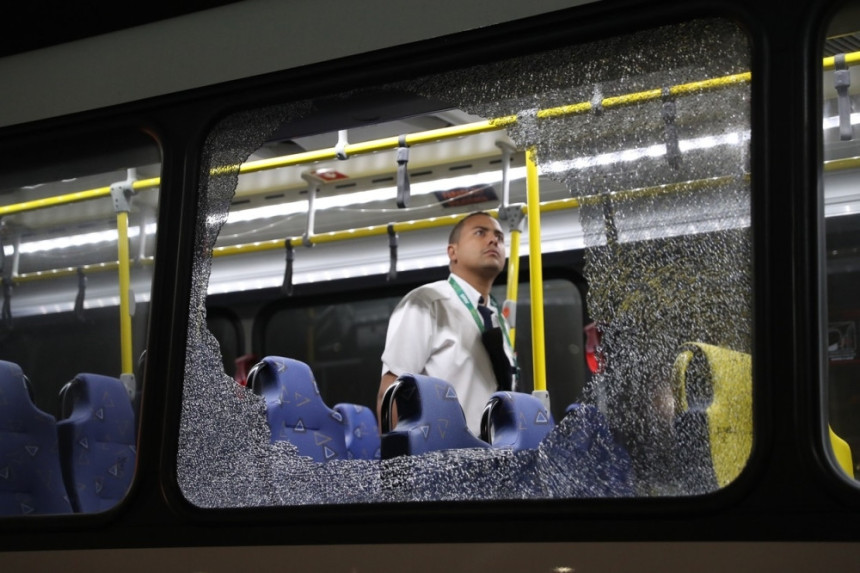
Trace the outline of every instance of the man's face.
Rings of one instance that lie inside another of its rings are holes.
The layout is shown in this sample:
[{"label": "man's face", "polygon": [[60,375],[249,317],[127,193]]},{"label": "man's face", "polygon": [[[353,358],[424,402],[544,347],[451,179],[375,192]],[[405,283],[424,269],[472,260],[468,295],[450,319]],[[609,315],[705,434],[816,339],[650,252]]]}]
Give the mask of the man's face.
[{"label": "man's face", "polygon": [[487,275],[497,276],[504,267],[506,256],[504,240],[504,234],[498,221],[492,217],[484,215],[476,215],[465,220],[457,243],[448,246],[449,259],[455,267]]}]

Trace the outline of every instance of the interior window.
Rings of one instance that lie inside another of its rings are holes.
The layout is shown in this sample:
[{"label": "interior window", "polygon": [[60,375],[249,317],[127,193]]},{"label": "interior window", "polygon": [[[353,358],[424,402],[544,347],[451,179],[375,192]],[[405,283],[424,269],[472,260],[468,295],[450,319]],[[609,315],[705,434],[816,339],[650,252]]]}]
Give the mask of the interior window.
[{"label": "interior window", "polygon": [[823,205],[825,240],[825,265],[823,279],[827,304],[824,333],[827,365],[826,404],[828,425],[825,429],[834,463],[845,476],[852,478],[857,476],[860,441],[860,418],[857,414],[860,400],[857,383],[860,376],[857,336],[860,325],[860,242],[860,196],[857,184],[860,171],[860,137],[856,127],[860,77],[860,32],[860,5],[848,4],[833,18],[824,47],[823,97],[824,101],[823,119],[824,164]]},{"label": "interior window", "polygon": [[138,363],[144,349],[154,253],[161,155],[155,142],[141,133],[105,133],[98,142],[53,141],[37,149],[18,149],[10,153],[0,170],[0,266],[2,273],[2,317],[0,325],[0,471],[0,512],[3,516],[104,512],[123,500],[134,474],[140,379]]},{"label": "interior window", "polygon": [[[709,18],[471,67],[240,113],[227,118],[212,131],[206,143],[189,329],[178,464],[179,487],[193,505],[209,507],[644,496],[693,496],[729,485],[743,471],[752,447],[750,143],[750,56],[748,39],[733,22]],[[455,222],[474,209],[491,212],[506,232],[509,279],[500,279],[498,296],[516,315],[512,346],[529,383],[490,400],[478,435],[466,427],[445,383],[404,375],[376,418],[373,391],[380,379],[379,346],[397,296],[356,304],[345,301],[358,287],[391,291],[405,275],[429,280],[448,265],[447,236]],[[277,291],[281,306],[268,308],[261,360],[243,388],[222,370],[199,367],[222,363],[196,312],[207,296]],[[542,280],[542,259],[549,254],[570,258],[569,271],[583,276],[587,295],[578,300],[570,283]],[[516,267],[527,265],[529,280],[520,286]]]}]

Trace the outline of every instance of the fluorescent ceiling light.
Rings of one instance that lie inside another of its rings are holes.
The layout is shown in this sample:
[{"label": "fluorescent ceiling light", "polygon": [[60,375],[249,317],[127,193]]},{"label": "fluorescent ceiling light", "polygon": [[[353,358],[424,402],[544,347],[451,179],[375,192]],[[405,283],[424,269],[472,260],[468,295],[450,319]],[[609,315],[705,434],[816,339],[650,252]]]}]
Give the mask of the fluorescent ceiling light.
[{"label": "fluorescent ceiling light", "polygon": [[[116,243],[118,239],[118,231],[114,229],[92,232],[41,240],[22,242],[19,246],[19,254],[27,254],[76,247],[106,242]],[[148,223],[145,228],[145,233],[150,236],[156,232],[156,223]],[[129,238],[136,238],[139,234],[139,227],[129,227],[128,234]],[[14,245],[4,245],[4,254],[11,257],[14,253]]]},{"label": "fluorescent ceiling light", "polygon": [[[555,173],[564,172],[574,169],[584,169],[597,166],[638,160],[647,157],[659,157],[666,154],[666,144],[658,144],[652,146],[632,149],[563,161],[557,161],[539,165],[540,173]],[[502,175],[500,169],[481,173],[410,184],[410,194],[416,196],[456,188],[468,188],[476,185],[501,183]],[[386,187],[368,191],[332,196],[316,196],[315,201],[316,211],[337,207],[345,207],[379,201],[392,200],[396,197],[397,187]],[[279,217],[307,212],[307,201],[295,201],[230,212],[226,222],[228,224],[264,218]],[[679,147],[682,152],[699,149],[706,149],[722,145],[737,145],[750,139],[748,131],[684,140],[679,141]],[[526,179],[526,167],[518,167],[509,169],[509,181]]]},{"label": "fluorescent ceiling light", "polygon": [[[540,173],[557,173],[662,156],[666,154],[666,144],[657,144],[652,146],[546,163],[539,166]],[[501,169],[485,172],[410,184],[410,194],[414,196],[429,194],[438,191],[501,183],[502,179]],[[117,230],[102,231],[23,243],[19,247],[19,253],[26,254],[117,241]],[[396,197],[397,188],[392,186],[366,191],[329,196],[322,195],[315,198],[315,210],[321,210],[352,206],[381,201],[392,200]],[[246,209],[231,211],[226,219],[226,224],[305,213],[308,209],[307,199]],[[723,145],[737,145],[750,140],[750,131],[745,131],[678,141],[681,152],[711,148]],[[526,167],[509,168],[509,181],[523,180],[526,176]],[[151,223],[146,226],[146,235],[155,234],[156,225]],[[128,235],[132,239],[138,235],[138,227],[131,227]],[[4,249],[5,255],[12,255],[15,248],[7,244]],[[825,127],[831,122],[838,126],[838,118],[826,118]],[[860,122],[860,113],[852,115],[852,123]],[[216,223],[218,218],[210,215],[210,223]]]},{"label": "fluorescent ceiling light", "polygon": [[[645,158],[653,158],[665,156],[667,152],[666,145],[661,143],[646,147],[630,149],[591,156],[551,162],[540,165],[540,173],[558,173],[639,160]],[[681,152],[711,148],[724,145],[738,145],[751,139],[749,131],[735,132],[720,135],[689,139],[679,141],[679,148]]]},{"label": "fluorescent ceiling light", "polygon": [[[414,196],[429,194],[438,191],[460,188],[468,188],[476,185],[500,183],[502,179],[501,171],[486,172],[410,184],[410,195]],[[357,205],[380,201],[395,200],[397,193],[397,187],[385,187],[372,190],[331,196],[318,195],[314,201],[315,210],[320,210]],[[258,207],[230,212],[226,222],[228,224],[264,218],[276,217],[307,212],[309,203],[305,200]],[[525,179],[526,175],[524,166],[509,169],[509,181]]]},{"label": "fluorescent ceiling light", "polygon": [[[823,119],[823,128],[824,130],[836,128],[840,125],[840,120],[839,116],[831,116]],[[860,123],[860,113],[852,113],[850,116],[850,121],[851,125],[855,125]]]}]

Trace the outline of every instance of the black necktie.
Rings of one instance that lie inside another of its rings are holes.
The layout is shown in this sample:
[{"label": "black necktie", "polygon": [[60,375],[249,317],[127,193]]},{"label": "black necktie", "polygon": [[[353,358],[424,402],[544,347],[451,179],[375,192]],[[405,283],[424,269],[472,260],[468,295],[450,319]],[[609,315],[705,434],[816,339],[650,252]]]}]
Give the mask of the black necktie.
[{"label": "black necktie", "polygon": [[479,297],[478,306],[477,308],[483,319],[484,323],[485,330],[489,330],[493,328],[492,319],[492,311],[485,304],[483,297]]},{"label": "black necktie", "polygon": [[492,321],[492,312],[488,307],[484,305],[484,300],[482,296],[479,300],[478,310],[483,318],[485,326],[481,336],[482,342],[488,353],[497,383],[497,389],[507,391],[512,390],[512,366],[505,352],[502,331],[500,327],[494,327]]}]

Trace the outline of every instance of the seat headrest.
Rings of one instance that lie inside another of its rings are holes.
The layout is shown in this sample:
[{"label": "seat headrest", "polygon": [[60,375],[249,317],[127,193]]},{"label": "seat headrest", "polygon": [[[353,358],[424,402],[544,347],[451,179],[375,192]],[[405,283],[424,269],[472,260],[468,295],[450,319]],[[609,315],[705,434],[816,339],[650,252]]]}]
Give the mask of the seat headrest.
[{"label": "seat headrest", "polygon": [[59,393],[61,419],[68,419],[79,409],[84,410],[87,415],[98,402],[106,403],[123,408],[123,415],[127,414],[125,406],[131,407],[131,402],[124,385],[118,378],[92,373],[79,373],[62,387]]},{"label": "seat headrest", "polygon": [[488,442],[495,448],[510,448],[516,451],[523,449],[534,449],[554,426],[553,416],[539,399],[533,395],[520,392],[495,392],[490,398],[483,412],[481,423],[481,439]]},{"label": "seat headrest", "polygon": [[726,348],[698,342],[684,343],[680,348],[672,370],[672,382],[676,412],[680,413],[689,409],[706,409],[715,403],[726,401],[737,393],[749,396],[751,392],[751,356],[747,353],[739,352]]},{"label": "seat headrest", "polygon": [[312,371],[309,365],[299,360],[277,356],[266,356],[251,368],[247,377],[247,385],[255,394],[263,396],[268,392],[277,391],[279,387],[288,384],[304,387],[312,385],[317,394],[315,379]]},{"label": "seat headrest", "polygon": [[0,360],[0,391],[7,396],[7,402],[14,403],[19,403],[25,398],[35,405],[34,389],[32,384],[19,365],[13,362],[5,361]]},{"label": "seat headrest", "polygon": [[[419,454],[432,451],[468,448],[489,448],[489,444],[475,436],[469,431],[464,414],[455,390],[447,381],[424,375],[403,374],[387,390],[383,398],[381,417],[383,433],[382,440],[382,458],[389,458],[407,454]],[[396,402],[398,419],[395,429],[388,431],[391,409]]]},{"label": "seat headrest", "polygon": [[735,479],[746,464],[751,452],[752,440],[752,375],[750,354],[712,345],[696,342],[683,344],[673,366],[672,379],[676,419],[695,414],[707,419],[706,438],[718,487],[723,487]]}]

